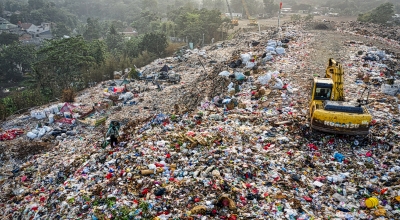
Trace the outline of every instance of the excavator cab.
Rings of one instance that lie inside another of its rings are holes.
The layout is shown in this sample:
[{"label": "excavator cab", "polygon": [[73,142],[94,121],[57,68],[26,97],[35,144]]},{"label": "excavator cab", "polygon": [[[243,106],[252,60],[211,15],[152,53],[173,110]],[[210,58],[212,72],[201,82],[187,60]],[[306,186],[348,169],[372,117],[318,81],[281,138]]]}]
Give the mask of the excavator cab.
[{"label": "excavator cab", "polygon": [[247,25],[252,26],[257,26],[258,24],[257,20],[253,18],[249,18],[249,24]]},{"label": "excavator cab", "polygon": [[312,83],[315,84],[315,88],[313,88],[313,95],[312,99],[315,100],[329,100],[331,99],[332,87],[333,86],[329,81],[327,82],[323,82],[323,81],[319,79],[318,78],[316,83]]},{"label": "excavator cab", "polygon": [[238,26],[239,24],[237,19],[233,19],[232,18],[231,23],[233,26]]}]

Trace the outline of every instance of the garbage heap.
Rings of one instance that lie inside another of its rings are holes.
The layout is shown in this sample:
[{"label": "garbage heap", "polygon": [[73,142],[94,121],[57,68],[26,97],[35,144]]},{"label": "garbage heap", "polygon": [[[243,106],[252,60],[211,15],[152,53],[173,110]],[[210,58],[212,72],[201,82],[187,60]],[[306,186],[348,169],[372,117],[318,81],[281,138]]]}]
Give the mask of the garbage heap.
[{"label": "garbage heap", "polygon": [[[158,70],[166,65],[182,77],[180,84],[157,83],[142,81],[124,82],[104,82],[86,90],[76,97],[76,103],[55,103],[32,110],[31,114],[19,116],[2,124],[2,129],[14,135],[1,143],[0,205],[2,219],[247,219],[313,219],[317,218],[348,219],[398,219],[400,215],[399,103],[397,94],[386,94],[371,78],[381,77],[383,82],[388,78],[398,80],[398,73],[388,67],[398,68],[398,60],[382,48],[373,48],[362,43],[346,42],[353,35],[347,35],[331,45],[336,49],[335,55],[345,68],[346,99],[358,99],[362,85],[371,85],[371,96],[368,108],[374,118],[369,137],[325,134],[310,130],[307,118],[310,81],[314,76],[323,76],[326,59],[319,57],[318,50],[331,50],[322,40],[327,36],[316,32],[305,32],[298,26],[289,26],[279,39],[274,38],[273,32],[245,33],[232,40],[206,47],[202,50],[186,50],[182,56],[156,60],[145,68]],[[110,120],[121,121],[120,140],[118,147],[101,147]],[[28,148],[36,149],[40,152],[26,152]]]}]

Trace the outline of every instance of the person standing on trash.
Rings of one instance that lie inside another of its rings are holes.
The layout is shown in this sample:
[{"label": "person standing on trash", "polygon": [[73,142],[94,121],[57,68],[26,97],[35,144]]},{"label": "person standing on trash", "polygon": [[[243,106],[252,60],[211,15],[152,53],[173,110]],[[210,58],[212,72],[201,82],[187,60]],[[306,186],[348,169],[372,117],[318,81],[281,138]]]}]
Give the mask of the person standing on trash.
[{"label": "person standing on trash", "polygon": [[119,133],[118,129],[115,124],[112,124],[112,125],[107,132],[106,136],[109,137],[110,137],[110,143],[111,147],[113,147],[117,146],[118,142]]}]

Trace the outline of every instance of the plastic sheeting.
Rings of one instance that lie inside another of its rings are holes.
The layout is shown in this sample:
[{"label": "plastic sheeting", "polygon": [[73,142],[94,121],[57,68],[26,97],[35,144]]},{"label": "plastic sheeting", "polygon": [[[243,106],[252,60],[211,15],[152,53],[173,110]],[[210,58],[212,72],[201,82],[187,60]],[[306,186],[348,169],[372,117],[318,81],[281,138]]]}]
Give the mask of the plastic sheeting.
[{"label": "plastic sheeting", "polygon": [[281,55],[285,54],[285,49],[282,47],[277,47],[276,49],[276,53],[279,55]]},{"label": "plastic sheeting", "polygon": [[229,77],[230,73],[231,72],[225,71],[221,71],[223,72],[219,73],[219,76],[222,76]]},{"label": "plastic sheeting", "polygon": [[241,72],[235,72],[234,75],[235,75],[235,79],[238,80],[243,80],[247,77]]},{"label": "plastic sheeting", "polygon": [[240,56],[242,60],[243,63],[246,63],[250,61],[251,57],[251,55],[246,53],[247,54],[241,54]]}]

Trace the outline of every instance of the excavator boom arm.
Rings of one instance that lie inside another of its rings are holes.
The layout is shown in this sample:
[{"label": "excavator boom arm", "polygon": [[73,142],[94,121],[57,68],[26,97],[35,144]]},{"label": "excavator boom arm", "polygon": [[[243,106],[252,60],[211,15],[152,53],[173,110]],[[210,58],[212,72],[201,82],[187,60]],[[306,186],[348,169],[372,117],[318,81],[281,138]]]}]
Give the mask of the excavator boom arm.
[{"label": "excavator boom arm", "polygon": [[247,19],[250,19],[250,16],[247,5],[245,1],[246,0],[242,0],[242,4],[244,8],[246,13]]},{"label": "excavator boom arm", "polygon": [[342,65],[338,62],[337,63],[334,59],[330,58],[328,62],[328,66],[326,69],[326,73],[325,78],[329,78],[332,79],[333,83],[332,94],[333,92],[332,100],[335,101],[344,101],[344,81],[343,79],[344,73]]}]

